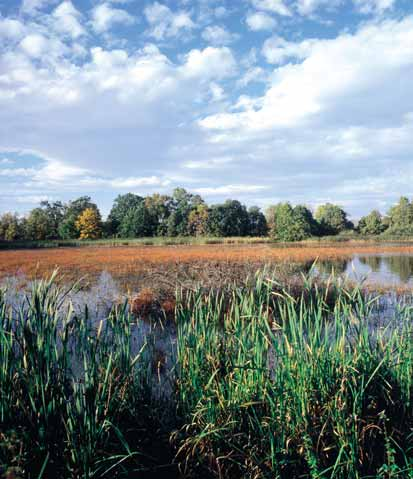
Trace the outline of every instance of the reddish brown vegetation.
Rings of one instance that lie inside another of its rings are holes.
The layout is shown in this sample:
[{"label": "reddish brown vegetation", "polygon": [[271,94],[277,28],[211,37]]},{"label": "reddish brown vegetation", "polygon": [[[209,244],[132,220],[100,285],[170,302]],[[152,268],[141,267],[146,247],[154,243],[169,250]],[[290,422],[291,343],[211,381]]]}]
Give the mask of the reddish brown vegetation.
[{"label": "reddish brown vegetation", "polygon": [[[350,245],[285,247],[269,245],[236,245],[170,246],[109,247],[68,248],[0,251],[0,277],[22,273],[29,277],[49,275],[57,266],[66,281],[85,277],[92,280],[103,271],[108,271],[126,289],[134,290],[145,287],[157,292],[163,289],[169,289],[190,284],[219,285],[224,277],[226,281],[237,281],[267,264],[280,265],[290,265],[294,263],[307,263],[318,259],[337,259],[349,257],[355,253],[400,252],[413,252],[413,246],[393,246],[348,244]],[[136,308],[145,308],[144,304],[150,302],[143,297],[137,299]],[[172,304],[167,303],[159,306],[169,311],[173,308]],[[169,298],[157,296],[160,303]]]}]

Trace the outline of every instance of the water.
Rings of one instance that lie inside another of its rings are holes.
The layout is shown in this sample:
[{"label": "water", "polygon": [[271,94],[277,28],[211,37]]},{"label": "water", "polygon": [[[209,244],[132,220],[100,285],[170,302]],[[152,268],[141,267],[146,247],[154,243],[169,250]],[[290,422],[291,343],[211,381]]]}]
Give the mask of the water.
[{"label": "water", "polygon": [[413,288],[413,254],[406,253],[406,254],[377,253],[373,254],[354,254],[350,259],[332,260],[319,260],[316,266],[316,271],[322,275],[330,275],[332,271],[349,279],[349,280],[358,282],[363,281],[368,284],[383,287],[395,288],[402,287]]}]

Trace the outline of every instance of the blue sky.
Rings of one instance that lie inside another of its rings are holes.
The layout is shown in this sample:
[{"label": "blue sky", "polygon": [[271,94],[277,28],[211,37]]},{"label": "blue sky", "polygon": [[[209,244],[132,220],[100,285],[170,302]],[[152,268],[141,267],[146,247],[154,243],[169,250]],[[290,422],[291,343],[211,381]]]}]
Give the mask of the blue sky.
[{"label": "blue sky", "polygon": [[355,218],[376,207],[384,212],[401,194],[413,197],[413,2],[409,0],[73,0],[0,0],[0,211],[27,212],[43,199],[65,200],[89,193],[106,215],[115,196],[131,191],[142,195],[170,191],[180,185],[214,203],[233,197],[260,206],[287,200],[315,207],[326,201],[338,202]]}]

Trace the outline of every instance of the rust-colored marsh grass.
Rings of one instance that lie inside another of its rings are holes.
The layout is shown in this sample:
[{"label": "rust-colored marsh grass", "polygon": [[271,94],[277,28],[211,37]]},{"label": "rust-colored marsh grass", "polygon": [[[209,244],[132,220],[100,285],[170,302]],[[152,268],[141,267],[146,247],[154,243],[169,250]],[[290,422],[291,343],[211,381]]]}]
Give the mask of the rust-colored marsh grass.
[{"label": "rust-colored marsh grass", "polygon": [[263,244],[257,245],[198,245],[164,246],[112,247],[89,247],[0,251],[0,277],[23,274],[28,278],[48,276],[57,266],[67,282],[84,277],[93,280],[103,271],[108,271],[123,288],[149,287],[157,289],[160,285],[170,288],[180,284],[198,282],[209,285],[219,285],[225,277],[225,281],[235,281],[267,265],[271,265],[282,268],[301,263],[310,263],[317,259],[324,260],[335,260],[347,258],[356,253],[413,253],[413,245],[353,244],[314,245],[304,246]]}]

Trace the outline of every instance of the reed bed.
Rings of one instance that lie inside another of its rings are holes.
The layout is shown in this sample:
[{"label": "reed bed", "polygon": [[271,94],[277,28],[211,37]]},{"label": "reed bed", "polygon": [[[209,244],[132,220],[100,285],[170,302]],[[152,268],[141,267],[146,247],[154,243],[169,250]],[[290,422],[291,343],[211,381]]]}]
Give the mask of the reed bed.
[{"label": "reed bed", "polygon": [[[70,290],[55,288],[53,275],[49,280],[34,283],[24,305],[16,312],[5,303],[5,291],[0,294],[0,477],[9,479],[38,478],[81,478],[104,477],[110,474],[121,477],[142,472],[153,466],[153,459],[144,452],[153,432],[157,430],[159,417],[155,419],[157,401],[151,395],[152,357],[144,347],[134,352],[132,346],[132,319],[125,305],[114,308],[106,320],[93,325],[86,308],[81,316],[74,315],[70,305],[65,311],[64,301]],[[149,407],[149,397],[154,407]]]},{"label": "reed bed", "polygon": [[371,321],[378,298],[367,299],[359,287],[349,290],[333,284],[335,296],[333,307],[327,300],[327,294],[308,280],[300,297],[294,299],[288,292],[276,293],[276,308],[274,312],[273,284],[257,279],[256,287],[248,293],[235,291],[229,304],[220,296],[195,294],[189,298],[190,307],[178,307],[179,403],[187,423],[177,434],[180,443],[179,456],[189,468],[212,470],[217,477],[290,478],[413,478],[412,396],[413,348],[412,311],[409,307],[400,310],[384,329],[373,330]]},{"label": "reed bed", "polygon": [[[175,312],[160,325],[171,335],[170,351],[161,350],[151,327],[137,348],[134,339],[135,330],[142,321],[127,304],[115,306],[105,320],[93,324],[86,308],[82,314],[75,314],[66,300],[69,291],[55,285],[56,277],[35,283],[18,311],[9,308],[4,291],[0,296],[0,476],[9,479],[31,478],[170,477],[365,479],[413,478],[413,308],[400,304],[384,322],[377,323],[379,298],[364,294],[361,286],[349,287],[334,278],[321,285],[310,276],[303,279],[301,292],[293,294],[267,274],[260,273],[246,285],[214,289],[179,290],[177,294]],[[162,373],[172,379],[169,388],[162,381]],[[152,317],[153,328],[160,324]],[[162,384],[165,390],[153,386]]]}]

